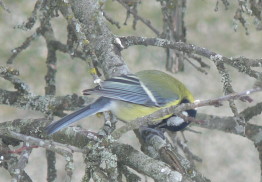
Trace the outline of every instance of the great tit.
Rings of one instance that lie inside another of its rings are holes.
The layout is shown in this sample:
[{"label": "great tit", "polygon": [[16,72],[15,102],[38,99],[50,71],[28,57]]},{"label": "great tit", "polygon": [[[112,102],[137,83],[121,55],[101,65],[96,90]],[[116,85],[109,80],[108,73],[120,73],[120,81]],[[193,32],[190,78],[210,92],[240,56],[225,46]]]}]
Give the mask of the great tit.
[{"label": "great tit", "polygon": [[[150,114],[163,108],[169,107],[173,105],[177,105],[182,103],[193,102],[194,99],[190,91],[179,81],[170,75],[160,71],[154,70],[146,70],[133,74],[123,75],[111,78],[104,81],[98,86],[92,89],[83,90],[84,95],[88,95],[95,94],[100,96],[95,102],[77,111],[70,114],[46,127],[46,131],[48,134],[52,134],[69,125],[83,118],[101,112],[110,111],[119,119],[127,122]],[[154,127],[165,128],[172,131],[178,131],[183,129],[190,123],[185,121],[176,121],[172,123],[172,119],[180,119],[176,116],[172,115],[167,115],[164,117],[158,119],[160,123]],[[187,116],[196,117],[196,110],[192,109],[185,111]]]}]

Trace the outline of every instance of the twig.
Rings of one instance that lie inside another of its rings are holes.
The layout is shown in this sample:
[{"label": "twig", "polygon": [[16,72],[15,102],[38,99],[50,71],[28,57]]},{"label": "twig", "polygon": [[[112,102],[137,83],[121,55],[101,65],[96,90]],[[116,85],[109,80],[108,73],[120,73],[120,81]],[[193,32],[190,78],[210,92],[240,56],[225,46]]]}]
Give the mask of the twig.
[{"label": "twig", "polygon": [[218,6],[220,1],[222,1],[223,5],[225,6],[225,10],[228,10],[228,6],[230,5],[228,1],[229,0],[217,0],[216,5],[214,11],[218,11]]},{"label": "twig", "polygon": [[24,151],[26,150],[30,150],[34,148],[38,148],[38,146],[28,146],[24,145],[24,146],[17,149],[8,151],[8,153],[19,154],[20,154]]},{"label": "twig", "polygon": [[[243,92],[230,94],[228,95],[213,99],[205,100],[201,101],[197,101],[193,103],[182,104],[177,106],[173,106],[166,108],[162,109],[144,117],[136,119],[136,120],[130,122],[116,130],[112,133],[112,136],[116,139],[120,138],[123,134],[130,130],[132,130],[144,125],[152,124],[153,121],[158,118],[161,118],[169,114],[178,114],[182,111],[199,107],[201,107],[209,105],[216,105],[224,101],[240,99],[252,93],[262,91],[262,88],[257,88],[249,90]],[[245,99],[249,101],[251,100]]]},{"label": "twig", "polygon": [[206,76],[208,74],[205,70],[200,67],[196,66],[191,60],[186,57],[184,57],[186,60],[187,61],[198,71],[205,74]]},{"label": "twig", "polygon": [[197,61],[200,65],[202,68],[208,68],[209,70],[210,66],[202,61],[201,57],[199,57],[195,55],[191,54],[187,54],[188,57],[193,59]]},{"label": "twig", "polygon": [[58,51],[62,51],[61,52],[69,54],[70,56],[74,58],[75,57],[79,58],[84,61],[88,58],[89,54],[88,56],[87,54],[82,52],[83,51],[75,50],[74,51],[72,54],[72,50],[69,49],[68,45],[64,44],[59,41],[55,40],[51,40],[50,42],[49,40],[49,44],[53,47]]},{"label": "twig", "polygon": [[[13,179],[11,180],[18,181],[22,181],[23,176],[22,173],[23,173],[30,156],[32,149],[29,149],[22,151],[18,160],[16,164],[11,167],[13,168],[9,170],[13,171],[12,176]],[[24,143],[24,145],[29,145],[25,143]]]},{"label": "twig", "polygon": [[[46,62],[47,72],[45,78],[46,85],[45,88],[45,95],[55,95],[56,91],[56,62],[57,62],[56,51],[55,47],[52,47],[52,44],[49,42],[55,39],[54,31],[50,22],[50,14],[51,9],[50,5],[47,5],[47,8],[41,7],[40,11],[44,16],[40,18],[40,26],[43,31],[41,31],[41,34],[44,38],[46,42],[47,50],[47,55]],[[46,150],[47,170],[47,180],[48,182],[52,182],[56,180],[57,176],[56,163],[56,159],[55,152],[54,152],[50,150]],[[53,118],[53,111],[50,112],[52,113],[48,113],[47,117],[50,118],[50,122],[47,123],[51,124],[50,123]],[[68,157],[72,154],[68,153],[67,155]],[[48,13],[46,9],[50,9]]]},{"label": "twig", "polygon": [[63,144],[49,140],[46,140],[37,138],[30,136],[24,135],[16,132],[10,131],[2,131],[2,133],[6,133],[7,135],[8,136],[18,140],[21,140],[28,143],[33,146],[38,146],[47,149],[51,150],[62,155],[66,155],[69,153],[75,152],[84,153],[87,151],[70,145],[64,144]]},{"label": "twig", "polygon": [[106,20],[112,24],[113,25],[114,25],[119,29],[122,27],[118,24],[120,23],[114,20],[110,17],[109,16],[105,11],[103,11],[103,15],[106,19]]},{"label": "twig", "polygon": [[17,77],[18,74],[19,76],[19,71],[10,67],[6,67],[0,66],[0,77],[2,77],[7,80],[11,82],[14,86],[15,90],[16,88],[20,94],[22,93],[26,95],[30,95],[31,93],[28,85]]},{"label": "twig", "polygon": [[[245,28],[246,34],[247,35],[249,35],[249,33],[246,20],[243,16],[242,12],[243,14],[243,11],[239,8],[238,8],[235,13],[234,18],[235,21],[239,21],[244,28]],[[235,32],[237,30],[235,27]]]},{"label": "twig", "polygon": [[17,157],[13,156],[9,156],[7,161],[4,163],[6,164],[2,166],[6,169],[7,169],[10,174],[12,178],[11,182],[12,181],[16,181],[29,182],[33,182],[32,180],[24,170],[21,171],[17,170],[13,170],[16,168],[14,168],[17,163],[18,162]]},{"label": "twig", "polygon": [[259,103],[258,103],[254,106],[246,108],[246,109],[241,112],[240,111],[240,115],[242,118],[243,116],[246,122],[247,122],[254,117],[260,114],[261,114],[262,110],[262,102],[261,102]]},{"label": "twig", "polygon": [[84,176],[82,178],[82,182],[87,182],[85,181],[89,182],[91,178],[91,168],[90,164],[86,163]]},{"label": "twig", "polygon": [[136,13],[136,12],[129,8],[129,6],[128,6],[121,0],[116,0],[124,7],[133,15],[139,20],[143,23],[148,27],[158,36],[160,35],[160,33],[157,29],[152,26],[150,21],[143,18]]},{"label": "twig", "polygon": [[10,13],[12,12],[8,9],[10,8],[7,8],[7,7],[2,0],[0,0],[0,5],[6,12]]},{"label": "twig", "polygon": [[46,95],[55,95],[56,89],[56,85],[55,87],[56,81],[55,82],[56,71],[56,64],[57,60],[56,53],[56,48],[52,46],[54,44],[50,44],[50,41],[54,40],[55,38],[52,26],[51,25],[49,22],[45,22],[41,21],[41,29],[45,30],[43,31],[41,31],[42,36],[45,38],[47,46],[48,51],[46,60],[47,72],[45,78],[46,83],[45,92]]},{"label": "twig", "polygon": [[189,148],[188,147],[186,143],[181,141],[180,139],[177,139],[177,143],[178,145],[183,151],[187,156],[187,159],[191,161],[191,164],[195,164],[193,162],[193,160],[199,161],[197,162],[202,162],[202,159],[199,157],[193,154]]},{"label": "twig", "polygon": [[66,173],[65,182],[71,182],[72,180],[73,170],[74,168],[73,155],[72,153],[68,153],[66,154],[68,155],[64,156],[66,161],[65,169]]},{"label": "twig", "polygon": [[35,40],[39,35],[39,27],[31,36],[27,37],[25,41],[20,46],[15,48],[11,50],[12,54],[8,59],[7,62],[7,64],[12,64],[14,60],[19,54],[20,53],[30,46],[31,42]]},{"label": "twig", "polygon": [[37,17],[37,12],[40,8],[43,1],[44,0],[37,0],[37,2],[36,2],[33,10],[30,17],[28,17],[27,22],[23,22],[23,23],[24,24],[15,26],[15,28],[17,28],[28,31],[28,30],[32,29],[32,28],[35,24]]},{"label": "twig", "polygon": [[[218,56],[215,56],[213,59],[214,62],[218,71],[222,78],[222,79],[224,94],[227,95],[234,92],[233,88],[231,84],[231,79],[229,74],[227,70],[226,69],[224,64]],[[234,101],[233,100],[229,100],[229,104],[230,108],[234,115],[234,116],[239,117],[238,111]],[[241,124],[242,125],[244,123],[239,122],[239,124]]]},{"label": "twig", "polygon": [[54,152],[49,150],[46,150],[46,154],[47,166],[47,181],[50,182],[54,182],[56,180],[57,176],[57,171],[55,166],[56,162],[56,157]]}]

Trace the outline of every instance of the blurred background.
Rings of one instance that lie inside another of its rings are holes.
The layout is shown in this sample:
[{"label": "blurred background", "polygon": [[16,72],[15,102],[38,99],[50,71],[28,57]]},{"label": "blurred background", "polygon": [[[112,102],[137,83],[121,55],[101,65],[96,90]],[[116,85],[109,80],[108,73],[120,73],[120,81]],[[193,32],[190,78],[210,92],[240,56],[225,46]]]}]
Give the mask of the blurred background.
[{"label": "blurred background", "polygon": [[[187,2],[185,21],[187,30],[187,42],[203,47],[225,56],[232,57],[244,56],[250,58],[262,58],[262,39],[261,32],[257,31],[253,25],[253,20],[248,18],[249,35],[246,35],[245,29],[239,24],[237,32],[234,31],[233,19],[236,8],[233,1],[227,12],[220,2],[218,13],[214,11],[216,5],[215,1],[196,0]],[[223,132],[192,127],[193,129],[202,133],[198,134],[186,131],[185,135],[188,141],[188,145],[192,152],[203,159],[203,163],[196,163],[201,173],[214,182],[227,181],[243,182],[260,180],[260,173],[258,153],[252,142],[245,138]],[[23,23],[32,12],[35,1],[30,0],[24,1],[14,0],[12,1],[4,1],[12,13],[8,13],[0,8],[0,36],[1,46],[0,51],[1,65],[5,66],[13,48],[20,46],[27,37],[32,34],[39,24],[39,21],[31,31],[23,31],[14,27]],[[33,93],[40,95],[44,95],[46,67],[45,62],[47,52],[44,39],[39,37],[24,51],[16,58],[12,66],[20,71],[20,78],[29,85]],[[82,90],[94,86],[90,77],[87,64],[79,59],[73,59],[68,55],[58,52],[57,73],[57,95],[63,95],[75,93],[81,94]],[[199,72],[189,64],[185,62],[185,70],[172,75],[181,81],[190,89],[197,99],[206,99],[218,97],[223,95],[221,77],[210,60],[204,59],[202,60],[211,66],[207,75]],[[123,51],[122,54],[132,73],[145,69],[154,69],[165,70],[165,52],[162,48],[134,46]],[[121,29],[109,24],[110,29],[117,35],[132,35],[148,37],[155,37],[154,33],[138,21],[135,32],[132,28],[132,17],[128,20],[127,25],[123,25],[126,15],[126,10],[115,1],[107,1],[105,8],[108,14],[120,23]],[[26,171],[34,181],[46,181],[46,168],[45,151],[40,148],[33,150]],[[140,15],[150,20],[153,26],[162,31],[162,16],[160,10],[159,2],[143,0],[138,9]],[[13,108],[8,106],[0,105],[0,122],[22,118],[33,118],[44,117],[41,113]],[[252,88],[254,83],[253,79],[227,66],[229,71],[235,91],[242,91]],[[56,38],[66,44],[66,22],[61,15],[52,21]],[[232,116],[231,110],[226,102],[222,107],[217,108],[211,107],[198,108],[198,112],[223,116]],[[78,124],[95,132],[103,125],[103,121],[94,116],[82,120]],[[84,166],[81,154],[74,154],[75,166],[74,181],[80,181],[84,173]],[[136,138],[130,131],[121,138],[122,143],[127,142],[136,148],[140,147]],[[58,181],[63,181],[64,167],[65,163],[63,157],[57,155]],[[255,100],[250,104],[237,102],[240,111],[249,106],[254,105],[261,100],[261,93],[257,93],[250,96]],[[11,179],[6,170],[0,167],[0,181],[7,181]],[[2,89],[14,90],[13,85],[1,78],[0,85]],[[261,125],[261,115],[250,121]]]}]

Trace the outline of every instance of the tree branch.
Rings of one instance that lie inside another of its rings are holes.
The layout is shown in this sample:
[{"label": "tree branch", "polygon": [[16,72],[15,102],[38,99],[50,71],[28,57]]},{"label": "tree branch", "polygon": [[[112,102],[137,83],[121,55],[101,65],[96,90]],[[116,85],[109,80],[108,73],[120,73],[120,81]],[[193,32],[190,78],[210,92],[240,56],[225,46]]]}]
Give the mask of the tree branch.
[{"label": "tree branch", "polygon": [[[158,181],[178,181],[182,178],[181,174],[177,172],[172,170],[169,166],[162,162],[153,159],[132,148],[131,146],[118,143],[112,143],[112,152],[118,156],[118,161],[124,165],[126,165],[132,168],[137,171],[152,177],[153,178]],[[23,134],[28,135],[29,133],[34,136],[41,136],[41,132],[45,124],[46,120],[40,119],[35,120],[25,121],[19,120],[11,121],[0,123],[0,130],[5,133],[9,133],[9,129],[11,131],[19,131]],[[57,142],[60,142],[82,148],[90,141],[96,140],[97,138],[87,133],[82,130],[77,130],[73,127],[69,127],[63,132],[59,132],[51,137]],[[32,137],[28,137],[12,132],[10,132],[9,136],[17,138],[22,137],[19,139],[23,140],[24,139],[29,142],[29,141],[37,145],[37,142],[44,147],[45,146],[49,146],[47,141],[43,141],[36,139]],[[53,148],[56,143],[52,143],[52,147],[49,149]],[[60,148],[62,144],[58,144],[58,146],[55,146]]]},{"label": "tree branch", "polygon": [[[176,115],[185,110],[193,109],[194,108],[206,106],[211,105],[217,105],[224,101],[240,99],[252,93],[262,91],[262,88],[258,88],[250,90],[239,93],[235,93],[224,96],[218,98],[200,101],[195,101],[194,103],[180,104],[182,105],[173,106],[166,108],[164,108],[151,114],[141,118],[139,118],[135,120],[130,122],[116,130],[112,133],[112,136],[117,139],[121,137],[122,135],[128,131],[136,129],[140,127],[141,126],[145,126],[151,124],[156,124],[152,121],[159,118],[162,118],[167,115],[172,114],[176,114]],[[247,97],[248,101],[251,101],[249,97]]]},{"label": "tree branch", "polygon": [[[249,65],[251,64],[246,64],[248,60],[244,61],[240,61],[237,59],[232,58],[228,58],[226,57],[209,50],[195,45],[182,42],[172,42],[168,40],[157,38],[151,38],[141,37],[129,36],[127,37],[119,37],[123,46],[124,46],[124,49],[129,48],[127,47],[135,45],[154,46],[168,48],[170,48],[190,54],[196,54],[207,58],[214,62],[217,61],[227,64],[235,68],[240,72],[242,72],[254,78],[259,79],[262,77],[260,72],[251,69]],[[254,64],[254,61],[252,61],[252,64]]]},{"label": "tree branch", "polygon": [[[70,1],[70,5],[68,4],[65,6],[60,6],[60,10],[65,18],[67,18],[68,24],[72,24],[75,29],[75,33],[81,33],[86,36],[86,41],[88,41],[98,57],[99,64],[102,69],[104,74],[105,74],[106,78],[118,75],[125,74],[129,72],[127,65],[124,62],[117,47],[114,43],[115,37],[111,32],[106,25],[105,21],[106,21],[101,12],[98,1],[92,0],[88,1],[82,0],[77,1]],[[85,45],[87,43],[83,42],[81,44]],[[63,1],[60,2],[64,3]]]}]

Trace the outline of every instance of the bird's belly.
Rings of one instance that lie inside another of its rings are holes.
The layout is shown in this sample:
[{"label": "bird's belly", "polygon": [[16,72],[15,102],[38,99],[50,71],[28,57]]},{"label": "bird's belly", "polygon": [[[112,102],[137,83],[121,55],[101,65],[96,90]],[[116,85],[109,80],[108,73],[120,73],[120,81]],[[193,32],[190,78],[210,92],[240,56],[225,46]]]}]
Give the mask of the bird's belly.
[{"label": "bird's belly", "polygon": [[[140,105],[130,103],[122,101],[113,101],[111,107],[111,112],[115,115],[120,119],[128,122],[144,116],[146,116],[155,112],[161,109],[160,107],[147,107]],[[171,115],[166,116],[158,119],[163,119],[168,117]],[[167,105],[166,107],[168,107]]]}]

